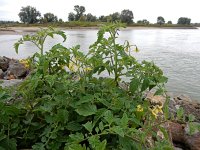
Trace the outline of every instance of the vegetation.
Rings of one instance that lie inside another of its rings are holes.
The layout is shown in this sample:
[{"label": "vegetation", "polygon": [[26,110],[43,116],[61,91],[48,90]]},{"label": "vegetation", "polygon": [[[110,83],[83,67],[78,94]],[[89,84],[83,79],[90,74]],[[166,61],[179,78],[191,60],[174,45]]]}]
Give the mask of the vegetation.
[{"label": "vegetation", "polygon": [[133,12],[127,9],[126,9],[121,12],[121,17],[120,15],[121,21],[122,23],[126,23],[129,24],[133,22],[133,17],[134,19]]},{"label": "vegetation", "polygon": [[[153,24],[148,21],[147,19],[139,20],[135,23],[133,22],[134,16],[132,11],[127,9],[123,9],[121,13],[117,12],[104,16],[105,15],[98,17],[90,13],[85,14],[86,10],[84,6],[75,5],[74,8],[74,12],[70,12],[68,15],[68,22],[63,22],[63,20],[62,19],[58,19],[55,15],[49,12],[50,13],[45,13],[43,17],[39,17],[41,16],[40,12],[37,11],[36,8],[30,6],[24,7],[23,6],[19,14],[20,20],[24,23],[28,25],[30,24],[36,26],[49,26],[72,27],[80,26],[81,27],[85,27],[98,26],[102,24],[114,22],[120,22],[125,23],[129,26],[139,26],[158,27],[188,27],[199,26],[198,23],[194,24],[190,24],[191,20],[191,19],[183,17],[180,17],[177,24],[172,24],[172,21],[167,21],[169,22],[165,23],[165,19],[161,16],[160,15],[157,19],[157,24]],[[19,25],[23,26],[22,24],[16,23],[10,23],[7,25],[19,26]],[[5,24],[3,22],[1,23],[0,21],[0,25],[1,25]]]},{"label": "vegetation", "polygon": [[177,24],[188,25],[190,25],[191,19],[189,18],[184,17],[180,17],[178,20]]},{"label": "vegetation", "polygon": [[39,17],[41,16],[40,12],[36,10],[36,8],[29,6],[25,7],[22,7],[19,14],[18,14],[20,18],[20,22],[21,21],[24,23],[31,24],[39,22]]},{"label": "vegetation", "polygon": [[168,21],[167,24],[172,24],[172,21]]},{"label": "vegetation", "polygon": [[57,16],[56,16],[52,13],[45,13],[43,18],[42,19],[42,20],[44,23],[49,22],[58,22],[58,20]]},{"label": "vegetation", "polygon": [[138,19],[137,24],[149,25],[150,23],[148,20],[144,19],[143,20],[139,20]]},{"label": "vegetation", "polygon": [[165,23],[165,21],[163,17],[162,16],[158,16],[160,17],[157,17],[157,24],[161,25]]},{"label": "vegetation", "polygon": [[[44,29],[33,35],[26,35],[15,44],[16,53],[18,52],[19,46],[25,42],[31,42],[37,46],[40,51],[32,56],[28,61],[31,72],[27,79],[18,87],[15,95],[10,94],[14,92],[0,88],[1,92],[0,97],[0,149],[12,149],[31,148],[34,150],[55,149],[76,150],[85,150],[124,149],[128,150],[139,149],[156,149],[154,150],[173,149],[167,133],[161,125],[168,119],[167,100],[165,106],[159,105],[151,105],[146,99],[145,93],[153,89],[156,91],[155,94],[165,94],[164,84],[167,80],[163,73],[154,63],[145,61],[139,63],[133,56],[134,50],[138,51],[137,47],[130,45],[128,41],[121,45],[116,42],[119,28],[124,26],[121,24],[112,24],[107,26],[103,26],[99,31],[97,41],[91,45],[87,54],[80,51],[80,45],[69,48],[64,47],[60,43],[55,45],[46,53],[43,52],[43,47],[46,37],[52,37],[56,34],[61,35],[66,41],[66,36],[63,31],[58,31],[52,28]],[[104,72],[110,75],[105,78],[101,77]],[[158,130],[163,134],[163,138],[157,135]],[[129,78],[128,82],[123,81],[124,78]],[[123,82],[124,86],[120,86]],[[164,115],[160,115],[164,112]]]}]

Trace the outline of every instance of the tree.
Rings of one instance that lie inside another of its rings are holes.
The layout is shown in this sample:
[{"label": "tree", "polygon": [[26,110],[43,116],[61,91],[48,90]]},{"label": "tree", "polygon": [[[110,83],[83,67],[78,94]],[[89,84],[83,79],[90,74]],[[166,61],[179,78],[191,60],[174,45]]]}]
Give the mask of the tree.
[{"label": "tree", "polygon": [[168,21],[167,24],[172,24],[172,21]]},{"label": "tree", "polygon": [[150,22],[148,20],[144,19],[142,20],[138,20],[137,23],[140,24],[149,25]]},{"label": "tree", "polygon": [[75,21],[75,14],[72,12],[70,12],[68,16],[68,21]]},{"label": "tree", "polygon": [[58,21],[58,22],[62,23],[64,21],[60,18]]},{"label": "tree", "polygon": [[86,21],[93,22],[95,22],[97,19],[97,17],[92,15],[93,14],[89,13],[86,15]]},{"label": "tree", "polygon": [[75,13],[76,12],[75,16],[75,20],[78,21],[81,17],[81,15],[82,17],[85,11],[86,11],[84,6],[75,5],[74,8]]},{"label": "tree", "polygon": [[133,22],[133,17],[134,19],[133,12],[127,9],[126,9],[122,11],[120,16],[121,20],[121,22],[129,24]]},{"label": "tree", "polygon": [[111,18],[112,22],[119,21],[120,21],[120,13],[116,12],[112,14],[110,14],[110,15],[112,19]]},{"label": "tree", "polygon": [[191,21],[191,19],[186,17],[181,17],[178,19],[178,23],[177,24],[190,25]]},{"label": "tree", "polygon": [[57,16],[56,16],[52,13],[48,13],[44,14],[44,18],[43,16],[44,22],[57,22],[58,20]]},{"label": "tree", "polygon": [[162,16],[158,16],[160,17],[157,17],[157,24],[161,25],[165,23],[165,21],[163,17]]},{"label": "tree", "polygon": [[102,15],[102,16],[99,17],[99,21],[103,22],[107,22],[107,16]]},{"label": "tree", "polygon": [[39,21],[39,17],[41,16],[40,12],[36,10],[36,8],[29,6],[25,6],[27,7],[22,7],[19,14],[17,15],[20,17],[20,21],[23,21],[21,22],[29,24],[33,23],[37,23]]}]

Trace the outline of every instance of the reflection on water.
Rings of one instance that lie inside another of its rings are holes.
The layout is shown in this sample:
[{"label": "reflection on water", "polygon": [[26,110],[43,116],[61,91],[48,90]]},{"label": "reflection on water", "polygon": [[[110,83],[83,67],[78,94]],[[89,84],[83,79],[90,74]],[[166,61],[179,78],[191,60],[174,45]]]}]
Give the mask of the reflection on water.
[{"label": "reflection on water", "polygon": [[[135,53],[135,57],[140,61],[144,59],[146,60],[153,61],[160,67],[163,69],[165,74],[169,79],[167,86],[168,90],[169,91],[177,94],[182,93],[190,95],[193,99],[200,100],[200,39],[200,30],[196,30],[168,29],[127,29],[122,31],[121,31],[119,36],[118,41],[122,43],[126,40],[130,41],[130,43],[137,45],[140,51],[139,53]],[[87,52],[89,47],[96,39],[97,30],[82,30],[66,30],[67,37],[67,41],[64,43],[62,43],[62,38],[57,35],[54,39],[48,38],[45,44],[45,50],[49,50],[53,45],[57,43],[61,43],[67,47],[75,46],[77,44],[81,45],[81,49],[85,52]],[[19,54],[18,56],[14,51],[13,44],[22,36],[16,35],[0,35],[0,56],[4,56],[16,58],[24,58],[29,56],[38,50],[30,43],[27,43],[20,47]]]}]

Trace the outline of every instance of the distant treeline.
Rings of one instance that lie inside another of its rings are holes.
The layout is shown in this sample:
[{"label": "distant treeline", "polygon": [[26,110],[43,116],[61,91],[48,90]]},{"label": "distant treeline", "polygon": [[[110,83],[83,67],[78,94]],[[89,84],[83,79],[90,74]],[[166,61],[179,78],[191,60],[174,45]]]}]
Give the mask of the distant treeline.
[{"label": "distant treeline", "polygon": [[[20,19],[21,22],[27,25],[30,24],[45,24],[54,23],[56,26],[59,22],[59,24],[75,26],[79,24],[81,26],[95,26],[100,22],[105,22],[103,23],[112,22],[120,22],[125,23],[132,26],[134,25],[137,26],[151,26],[153,25],[158,26],[156,25],[163,26],[172,26],[176,25],[183,26],[192,26],[190,25],[196,26],[200,26],[200,23],[195,23],[191,24],[191,19],[186,17],[180,17],[177,21],[177,23],[172,23],[172,21],[165,21],[164,17],[160,16],[157,17],[157,22],[155,23],[150,23],[147,19],[139,20],[136,22],[134,22],[134,16],[132,11],[128,9],[125,9],[120,12],[115,12],[111,14],[107,15],[103,15],[98,17],[90,13],[85,13],[86,10],[84,6],[75,5],[74,7],[74,11],[69,13],[68,16],[66,14],[66,18],[68,18],[68,22],[64,22],[62,19],[58,19],[58,17],[52,13],[50,12],[43,14],[43,17],[41,14],[35,7],[30,6],[22,7],[18,15]],[[10,21],[0,21],[0,24],[19,24],[18,22]]]}]

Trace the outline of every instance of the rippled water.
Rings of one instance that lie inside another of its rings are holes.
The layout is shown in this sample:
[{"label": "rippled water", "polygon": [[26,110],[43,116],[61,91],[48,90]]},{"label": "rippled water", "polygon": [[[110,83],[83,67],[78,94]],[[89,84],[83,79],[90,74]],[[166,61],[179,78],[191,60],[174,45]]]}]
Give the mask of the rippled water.
[{"label": "rippled water", "polygon": [[[165,74],[169,79],[167,86],[168,91],[175,93],[175,95],[183,93],[188,95],[196,100],[200,100],[200,30],[190,29],[191,30],[177,29],[127,29],[120,32],[119,41],[120,43],[127,39],[130,43],[138,45],[140,52],[135,54],[136,58],[140,60],[146,59],[147,60],[154,61],[157,65],[163,69]],[[20,51],[18,56],[14,51],[13,44],[22,36],[18,35],[0,35],[0,56],[6,56],[16,58],[24,58],[31,55],[36,52],[36,48],[30,43],[26,43],[24,46],[20,47]],[[96,36],[97,30],[89,29],[91,30],[82,30],[67,30],[65,31],[67,35],[68,39],[63,45],[70,47],[77,44],[81,44],[81,49],[86,52],[90,44],[91,44],[96,40]],[[48,50],[54,44],[62,41],[60,37],[56,37],[55,39],[48,39],[45,46],[45,50]]]}]

